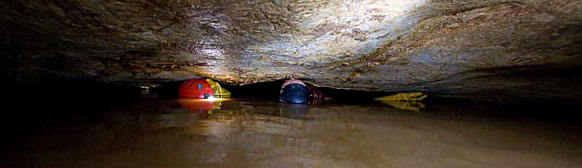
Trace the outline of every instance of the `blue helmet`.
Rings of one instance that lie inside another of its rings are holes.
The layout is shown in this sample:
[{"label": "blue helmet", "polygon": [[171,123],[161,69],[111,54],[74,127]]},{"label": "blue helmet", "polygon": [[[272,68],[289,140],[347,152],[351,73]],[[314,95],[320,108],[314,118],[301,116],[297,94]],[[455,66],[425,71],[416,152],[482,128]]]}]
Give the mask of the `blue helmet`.
[{"label": "blue helmet", "polygon": [[283,90],[280,96],[280,101],[286,103],[293,103],[298,104],[307,103],[309,98],[310,92],[310,91],[306,86],[299,84],[289,84],[283,88]]}]

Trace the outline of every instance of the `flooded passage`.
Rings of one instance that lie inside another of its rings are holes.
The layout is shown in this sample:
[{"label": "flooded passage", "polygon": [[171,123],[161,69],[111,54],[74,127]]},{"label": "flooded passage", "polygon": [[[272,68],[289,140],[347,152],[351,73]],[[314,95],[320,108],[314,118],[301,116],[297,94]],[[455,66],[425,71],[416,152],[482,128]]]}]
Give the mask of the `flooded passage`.
[{"label": "flooded passage", "polygon": [[119,106],[113,106],[91,113],[96,107],[80,105],[67,109],[86,113],[63,115],[51,118],[56,122],[36,121],[17,135],[18,140],[5,142],[1,167],[89,168],[94,167],[121,168],[142,168],[155,167],[159,168],[210,167],[438,167],[525,167],[529,168],[568,167],[582,167],[582,146],[580,140],[581,130],[578,125],[552,121],[542,121],[536,118],[524,118],[519,115],[505,116],[502,108],[490,105],[474,105],[470,106],[429,104],[421,111],[397,109],[390,105],[378,102],[362,103],[326,103],[314,105],[281,104],[274,100],[256,99],[236,99],[212,101],[198,100],[181,100],[148,98]]}]

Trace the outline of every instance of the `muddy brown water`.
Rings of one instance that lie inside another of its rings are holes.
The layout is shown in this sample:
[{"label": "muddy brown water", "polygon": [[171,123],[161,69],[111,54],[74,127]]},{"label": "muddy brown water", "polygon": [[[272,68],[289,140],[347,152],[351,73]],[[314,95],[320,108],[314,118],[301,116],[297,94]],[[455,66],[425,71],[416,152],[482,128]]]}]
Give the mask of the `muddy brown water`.
[{"label": "muddy brown water", "polygon": [[490,115],[502,108],[485,105],[469,105],[465,106],[429,104],[420,112],[398,109],[386,104],[376,102],[364,103],[324,103],[317,105],[303,105],[281,104],[273,100],[261,99],[234,99],[215,101],[184,100],[145,98],[119,106],[103,107],[93,107],[89,105],[80,105],[67,109],[73,111],[100,111],[82,115],[71,114],[52,117],[53,122],[43,122],[39,119],[16,135],[18,140],[6,142],[1,167],[89,168],[96,167],[118,168],[147,167],[165,168],[204,167],[437,167],[522,167],[526,168],[569,167],[582,167],[582,146],[580,125],[555,121],[546,121],[515,116]]}]

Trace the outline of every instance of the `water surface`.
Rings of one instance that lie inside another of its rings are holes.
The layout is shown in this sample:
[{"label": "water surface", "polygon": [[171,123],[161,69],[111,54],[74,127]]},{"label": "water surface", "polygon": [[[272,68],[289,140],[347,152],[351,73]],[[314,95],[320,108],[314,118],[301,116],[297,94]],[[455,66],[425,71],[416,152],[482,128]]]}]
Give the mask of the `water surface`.
[{"label": "water surface", "polygon": [[66,115],[52,116],[49,123],[37,118],[18,134],[18,141],[7,145],[1,167],[46,167],[77,168],[106,167],[110,168],[185,167],[404,167],[529,167],[533,168],[562,167],[582,167],[582,147],[580,127],[576,124],[525,117],[521,114],[505,115],[504,107],[485,105],[449,105],[429,104],[419,112],[397,109],[390,105],[377,102],[361,103],[325,103],[314,105],[281,104],[273,100],[263,99],[234,99],[217,101],[184,100],[145,98],[130,103],[114,106],[94,105],[88,104],[75,106],[62,102],[70,112]]}]

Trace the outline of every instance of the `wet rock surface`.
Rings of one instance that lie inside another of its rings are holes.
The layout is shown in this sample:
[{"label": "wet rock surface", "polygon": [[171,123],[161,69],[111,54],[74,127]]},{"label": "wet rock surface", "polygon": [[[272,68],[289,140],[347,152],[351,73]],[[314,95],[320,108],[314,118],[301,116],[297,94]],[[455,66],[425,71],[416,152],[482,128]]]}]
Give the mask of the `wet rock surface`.
[{"label": "wet rock surface", "polygon": [[22,82],[88,80],[110,83],[145,84],[182,80],[197,77],[208,77],[230,84],[245,84],[277,80],[292,74],[318,86],[346,89],[393,92],[422,91],[452,96],[494,100],[506,98],[527,98],[566,99],[580,97],[582,92],[576,86],[581,83],[575,72],[579,68],[582,43],[582,0],[452,0],[448,1],[426,0],[352,0],[334,1],[312,0],[262,0],[250,1],[228,0],[217,1],[213,0],[56,0],[22,1],[9,0],[0,2],[0,56],[2,75],[9,79]]}]

